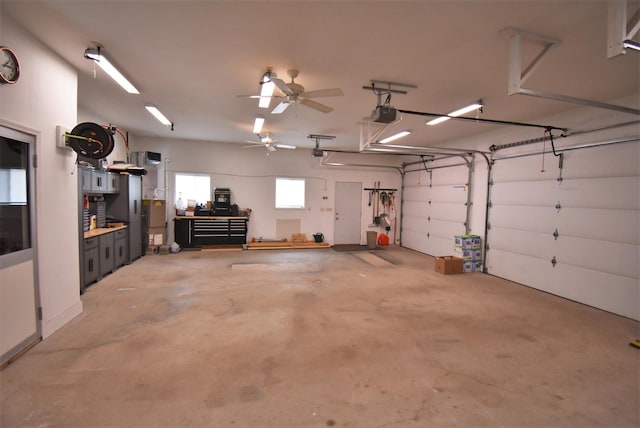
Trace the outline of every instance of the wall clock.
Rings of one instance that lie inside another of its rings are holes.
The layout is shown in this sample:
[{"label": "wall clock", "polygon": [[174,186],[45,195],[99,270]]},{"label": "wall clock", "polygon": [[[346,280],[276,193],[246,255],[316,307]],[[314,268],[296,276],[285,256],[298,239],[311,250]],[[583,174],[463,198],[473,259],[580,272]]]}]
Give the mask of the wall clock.
[{"label": "wall clock", "polygon": [[18,59],[15,53],[9,48],[5,46],[0,46],[0,83],[7,84],[12,84],[17,82],[20,76],[20,68]]}]

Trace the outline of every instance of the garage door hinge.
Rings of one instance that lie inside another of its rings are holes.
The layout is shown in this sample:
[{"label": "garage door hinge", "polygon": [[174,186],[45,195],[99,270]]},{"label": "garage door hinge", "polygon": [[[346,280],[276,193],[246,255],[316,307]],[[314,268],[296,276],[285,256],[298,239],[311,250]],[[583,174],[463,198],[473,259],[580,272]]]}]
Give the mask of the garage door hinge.
[{"label": "garage door hinge", "polygon": [[428,203],[428,205],[431,205],[431,200],[429,200]]},{"label": "garage door hinge", "polygon": [[557,240],[559,235],[558,230],[556,229],[553,234],[555,240]]},{"label": "garage door hinge", "polygon": [[494,183],[493,180],[490,180],[488,184],[491,186],[493,186]]},{"label": "garage door hinge", "polygon": [[38,307],[37,310],[37,315],[39,321],[43,320],[43,312],[42,307]]},{"label": "garage door hinge", "polygon": [[488,221],[486,226],[488,231],[489,230],[491,229],[491,226],[489,222]]},{"label": "garage door hinge", "polygon": [[558,202],[555,206],[556,211],[559,212],[560,212],[561,208],[561,205],[559,201]]},{"label": "garage door hinge", "polygon": [[557,263],[556,257],[554,255],[552,259],[551,260],[551,264],[553,265],[554,269]]},{"label": "garage door hinge", "polygon": [[488,207],[491,208],[493,207],[491,206],[493,206],[491,201],[490,200],[487,204]]}]

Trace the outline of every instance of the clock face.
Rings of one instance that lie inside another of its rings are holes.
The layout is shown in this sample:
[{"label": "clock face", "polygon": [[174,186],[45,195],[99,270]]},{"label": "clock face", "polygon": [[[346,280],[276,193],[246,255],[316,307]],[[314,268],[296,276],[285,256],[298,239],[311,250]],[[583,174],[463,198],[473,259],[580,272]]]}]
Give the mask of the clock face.
[{"label": "clock face", "polygon": [[20,74],[20,70],[19,63],[17,57],[13,51],[7,47],[3,46],[0,46],[0,83],[9,83],[9,84],[17,82]]}]

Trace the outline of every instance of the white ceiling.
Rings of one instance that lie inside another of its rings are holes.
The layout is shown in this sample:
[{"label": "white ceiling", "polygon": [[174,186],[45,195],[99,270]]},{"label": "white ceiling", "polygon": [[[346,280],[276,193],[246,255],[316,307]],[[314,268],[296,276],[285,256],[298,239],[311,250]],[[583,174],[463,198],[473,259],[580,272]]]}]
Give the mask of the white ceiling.
[{"label": "white ceiling", "polygon": [[[252,125],[256,113],[266,115],[265,131],[270,131],[283,143],[314,147],[307,134],[335,134],[336,140],[322,142],[322,147],[358,150],[361,120],[376,106],[377,98],[372,92],[361,89],[373,79],[418,85],[405,95],[393,95],[391,103],[395,108],[443,114],[481,98],[485,101],[484,118],[525,122],[577,107],[567,103],[519,95],[507,96],[509,35],[500,31],[509,26],[561,40],[561,45],[552,52],[524,86],[529,88],[606,102],[640,93],[640,53],[632,52],[607,60],[607,4],[603,1],[264,1],[49,1],[3,0],[0,7],[79,71],[79,107],[136,135],[242,143],[253,138]],[[255,99],[237,97],[244,94],[258,94],[260,78],[268,65],[287,82],[287,69],[299,69],[297,82],[309,90],[340,87],[345,96],[317,99],[335,109],[327,115],[299,104],[276,116],[258,107]],[[425,146],[442,146],[457,138],[491,130],[494,126],[451,121],[435,127],[424,126],[425,117],[405,117],[400,126],[415,131],[404,143]],[[141,95],[126,94],[98,68],[94,79],[94,64],[82,56],[85,49],[101,43],[105,53],[140,90]],[[155,103],[175,125],[174,132],[163,126],[145,111],[144,103]],[[640,2],[632,1],[629,9],[638,9]],[[635,118],[621,112],[626,121]]]}]

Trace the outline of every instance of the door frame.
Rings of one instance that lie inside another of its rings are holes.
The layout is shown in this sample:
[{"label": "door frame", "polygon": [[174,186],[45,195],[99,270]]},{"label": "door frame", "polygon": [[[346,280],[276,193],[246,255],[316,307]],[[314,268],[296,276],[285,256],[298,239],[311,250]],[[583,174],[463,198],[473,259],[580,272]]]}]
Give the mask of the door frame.
[{"label": "door frame", "polygon": [[40,132],[16,123],[0,119],[0,135],[28,144],[29,150],[28,157],[28,179],[29,223],[29,230],[31,238],[31,245],[29,249],[0,256],[0,269],[8,268],[32,259],[33,271],[33,292],[34,302],[33,313],[35,320],[35,332],[31,334],[0,356],[0,370],[28,350],[42,339],[42,312],[39,285],[38,266],[37,211],[36,206],[37,202],[36,185],[37,151],[41,137]]}]

